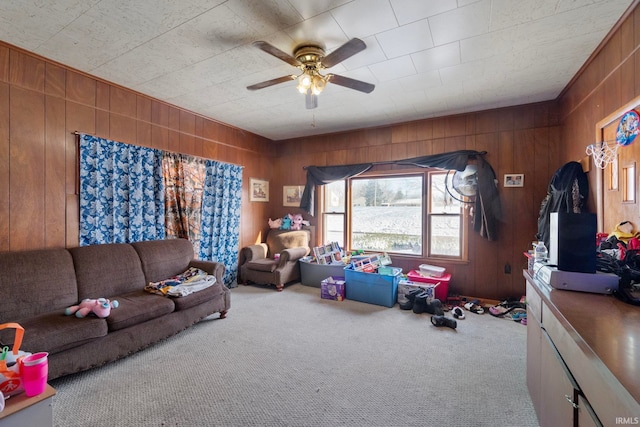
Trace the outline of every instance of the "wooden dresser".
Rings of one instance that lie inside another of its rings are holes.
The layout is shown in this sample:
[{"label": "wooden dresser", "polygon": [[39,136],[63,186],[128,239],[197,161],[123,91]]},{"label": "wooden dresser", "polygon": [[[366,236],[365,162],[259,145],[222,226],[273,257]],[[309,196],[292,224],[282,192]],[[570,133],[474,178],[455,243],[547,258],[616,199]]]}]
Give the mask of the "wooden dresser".
[{"label": "wooden dresser", "polygon": [[524,270],[528,308],[527,343],[527,384],[541,426],[599,426],[640,425],[640,307],[623,303],[612,296],[554,289],[532,278],[528,271]]}]

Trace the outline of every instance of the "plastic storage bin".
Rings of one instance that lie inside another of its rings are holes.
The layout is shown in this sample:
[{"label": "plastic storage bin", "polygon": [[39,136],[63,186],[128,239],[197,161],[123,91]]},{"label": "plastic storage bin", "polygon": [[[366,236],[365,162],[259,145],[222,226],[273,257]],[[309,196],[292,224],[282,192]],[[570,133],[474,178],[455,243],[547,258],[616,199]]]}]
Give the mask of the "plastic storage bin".
[{"label": "plastic storage bin", "polygon": [[344,263],[336,264],[321,264],[308,262],[308,261],[301,260],[299,261],[301,277],[301,282],[303,285],[321,288],[321,281],[331,276],[336,277],[340,277],[344,276],[344,269],[345,265]]},{"label": "plastic storage bin", "polygon": [[421,264],[419,267],[419,273],[424,276],[441,277],[445,274],[446,270],[444,267],[442,267],[426,264]]},{"label": "plastic storage bin", "polygon": [[375,273],[370,273],[355,271],[350,264],[344,270],[344,275],[346,283],[346,290],[345,295],[347,299],[389,307],[393,307],[397,300],[397,292],[402,270],[401,268],[392,267],[394,270],[392,275],[382,275]]},{"label": "plastic storage bin", "polygon": [[429,283],[433,284],[440,283],[435,289],[435,297],[443,302],[447,301],[450,280],[451,278],[451,273],[446,273],[440,277],[429,277],[421,275],[418,271],[412,270],[407,274],[407,278],[411,281],[416,282]]}]

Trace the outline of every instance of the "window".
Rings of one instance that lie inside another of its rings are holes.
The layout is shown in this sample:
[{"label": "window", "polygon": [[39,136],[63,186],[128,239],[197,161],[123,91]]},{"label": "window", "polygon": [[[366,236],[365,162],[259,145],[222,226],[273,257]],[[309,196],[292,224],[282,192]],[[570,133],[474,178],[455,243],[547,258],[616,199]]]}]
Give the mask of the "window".
[{"label": "window", "polygon": [[450,195],[445,184],[447,171],[438,170],[414,173],[358,176],[344,181],[337,181],[321,187],[322,191],[321,210],[324,243],[336,241],[343,247],[352,250],[360,249],[368,251],[462,259],[464,230],[462,218],[463,203]]},{"label": "window", "polygon": [[428,196],[430,201],[428,217],[429,241],[429,256],[438,256],[461,257],[462,251],[462,226],[461,215],[462,201],[455,198],[451,195],[445,183],[449,176],[445,173],[434,173],[429,173],[430,183]]},{"label": "window", "polygon": [[322,206],[323,211],[322,215],[323,227],[323,234],[324,242],[337,242],[341,247],[345,248],[345,210],[346,192],[345,181],[342,180],[333,182],[324,186],[324,194]]}]

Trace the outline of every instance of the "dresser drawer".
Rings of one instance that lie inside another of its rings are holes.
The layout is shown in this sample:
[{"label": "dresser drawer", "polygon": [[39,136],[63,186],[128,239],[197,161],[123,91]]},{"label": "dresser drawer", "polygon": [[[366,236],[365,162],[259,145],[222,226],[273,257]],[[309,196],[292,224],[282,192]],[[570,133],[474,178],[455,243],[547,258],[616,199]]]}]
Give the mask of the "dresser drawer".
[{"label": "dresser drawer", "polygon": [[542,301],[540,296],[533,286],[527,280],[526,285],[526,300],[527,304],[528,316],[533,316],[537,321],[540,325],[542,322]]}]

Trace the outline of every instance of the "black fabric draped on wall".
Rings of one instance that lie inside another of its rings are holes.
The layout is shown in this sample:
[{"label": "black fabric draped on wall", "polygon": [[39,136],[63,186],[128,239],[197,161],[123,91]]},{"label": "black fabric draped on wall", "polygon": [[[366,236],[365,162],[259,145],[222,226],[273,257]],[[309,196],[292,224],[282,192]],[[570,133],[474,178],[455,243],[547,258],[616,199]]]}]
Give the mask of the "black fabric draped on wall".
[{"label": "black fabric draped on wall", "polygon": [[[474,218],[474,230],[489,240],[497,240],[498,222],[502,220],[502,212],[495,172],[491,166],[484,158],[486,153],[473,150],[461,150],[457,151],[388,162],[383,164],[392,164],[413,166],[425,168],[436,168],[463,171],[470,160],[476,160],[478,171],[478,194],[475,201]],[[383,163],[363,163],[359,164],[319,167],[315,166],[307,166],[307,180],[300,204],[300,208],[313,215],[314,209],[315,185],[324,185],[334,181],[350,178],[361,174],[371,169],[374,165]]]}]

